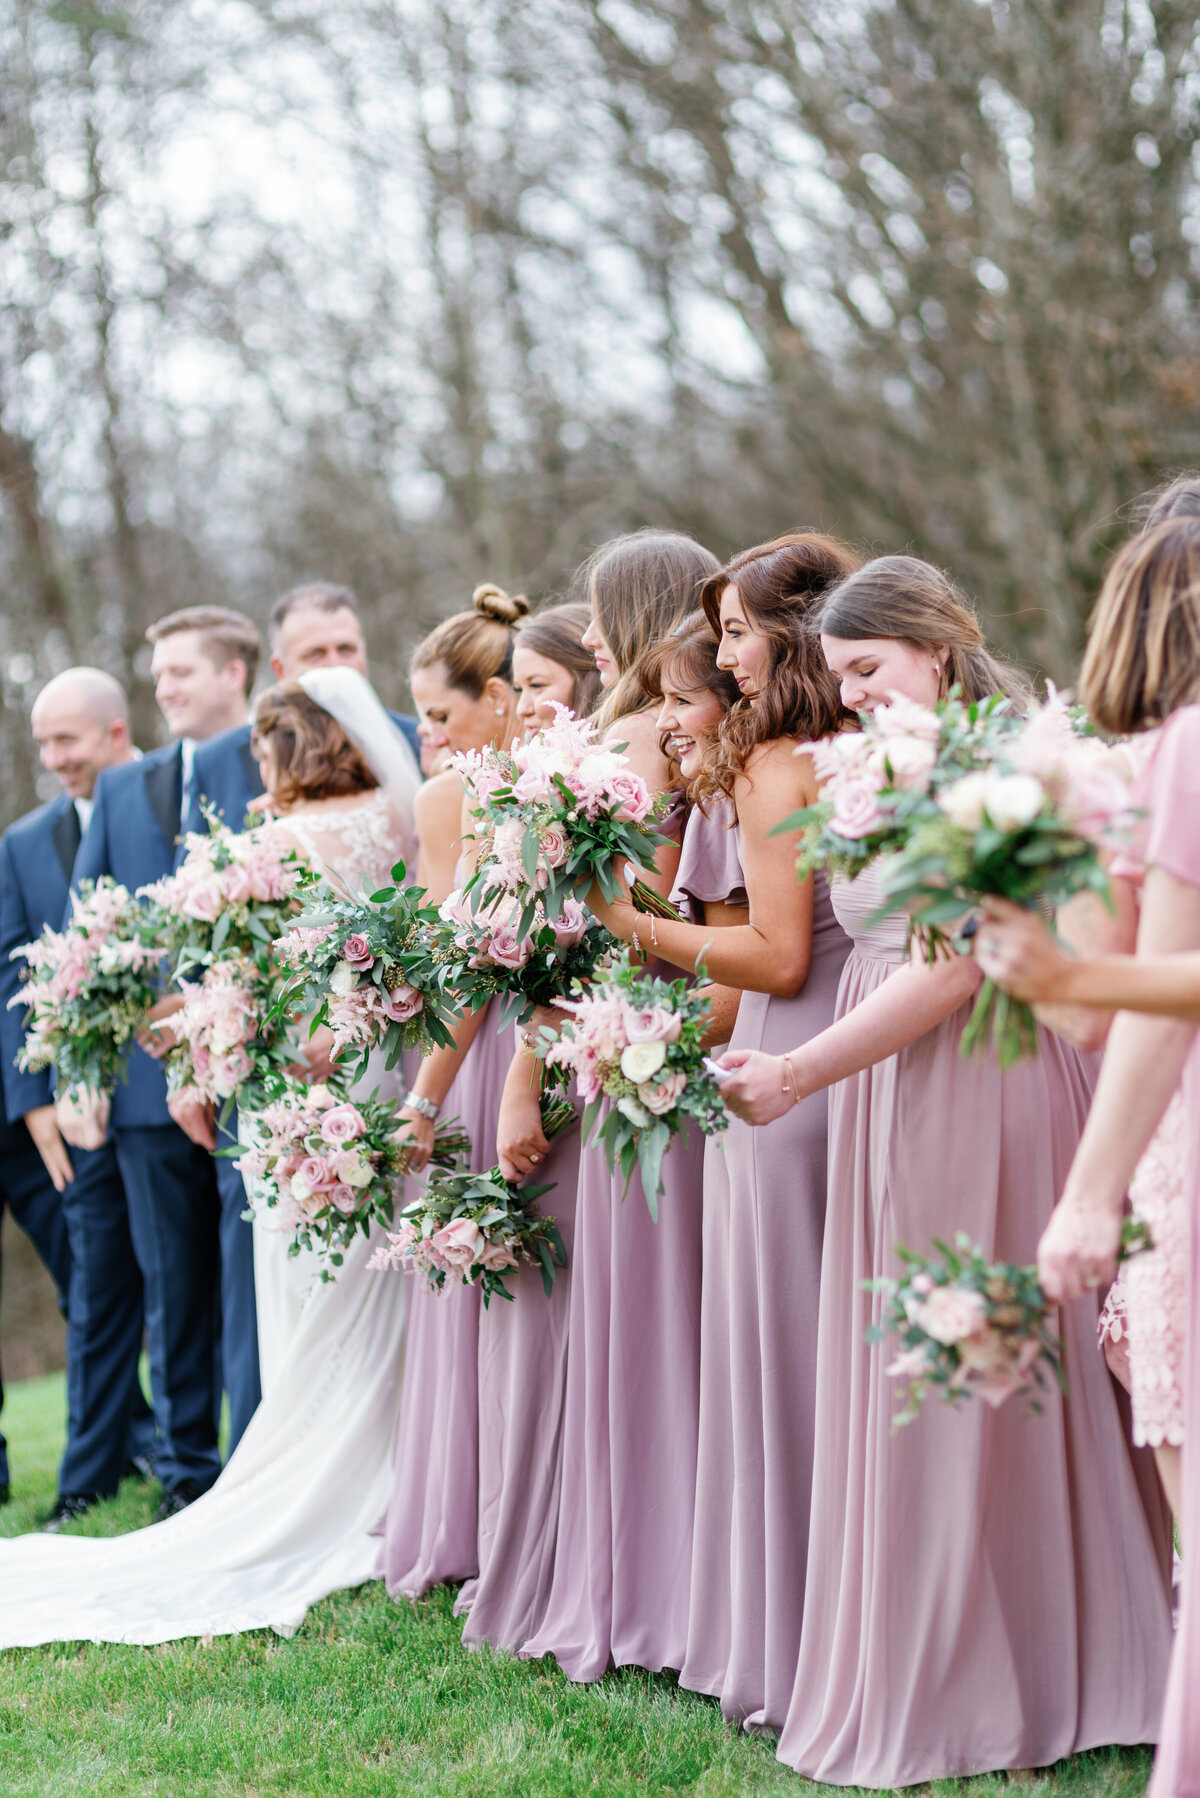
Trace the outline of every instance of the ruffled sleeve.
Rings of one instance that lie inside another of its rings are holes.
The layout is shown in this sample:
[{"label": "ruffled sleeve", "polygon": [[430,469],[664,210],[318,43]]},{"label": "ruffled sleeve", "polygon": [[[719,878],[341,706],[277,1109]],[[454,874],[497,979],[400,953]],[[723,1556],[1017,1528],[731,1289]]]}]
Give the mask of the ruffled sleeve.
[{"label": "ruffled sleeve", "polygon": [[1146,867],[1158,867],[1183,882],[1200,887],[1200,706],[1188,706],[1175,711],[1164,726],[1148,772],[1145,800],[1150,817],[1146,820],[1144,858]]}]

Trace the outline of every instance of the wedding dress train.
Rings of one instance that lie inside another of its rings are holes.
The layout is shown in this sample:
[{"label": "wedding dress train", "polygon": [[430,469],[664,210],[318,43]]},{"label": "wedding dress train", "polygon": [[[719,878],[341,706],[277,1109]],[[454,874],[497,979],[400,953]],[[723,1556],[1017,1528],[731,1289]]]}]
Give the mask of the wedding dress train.
[{"label": "wedding dress train", "polygon": [[[332,1283],[312,1281],[313,1257],[286,1258],[286,1238],[255,1220],[256,1279],[263,1281],[259,1328],[264,1399],[215,1486],[183,1512],[158,1525],[115,1539],[36,1535],[0,1542],[0,1648],[64,1640],[116,1641],[145,1644],[268,1627],[289,1635],[319,1598],[373,1579],[380,1546],[372,1532],[389,1501],[400,1395],[407,1280],[366,1270],[366,1262],[384,1232],[358,1237]],[[289,815],[284,827],[316,864],[352,891],[375,890],[409,847],[403,826],[382,789],[353,806]],[[363,1083],[370,1089],[401,1078],[372,1072]]]}]

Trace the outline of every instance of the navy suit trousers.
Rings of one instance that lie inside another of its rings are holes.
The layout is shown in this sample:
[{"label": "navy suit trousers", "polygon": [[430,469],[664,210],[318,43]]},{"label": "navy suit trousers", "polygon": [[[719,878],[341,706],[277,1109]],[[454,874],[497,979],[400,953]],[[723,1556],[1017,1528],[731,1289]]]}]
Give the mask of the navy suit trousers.
[{"label": "navy suit trousers", "polygon": [[60,1493],[109,1496],[115,1493],[126,1461],[136,1454],[157,1461],[156,1430],[136,1373],[143,1335],[143,1283],[132,1246],[127,1205],[111,1143],[95,1152],[70,1150],[75,1176],[60,1200],[70,1246],[67,1353],[68,1437],[59,1475]]},{"label": "navy suit trousers", "polygon": [[[220,1198],[221,1286],[221,1350],[224,1385],[230,1412],[229,1453],[235,1449],[261,1398],[253,1253],[253,1225],[243,1217],[248,1205],[242,1180],[231,1156],[219,1155],[213,1158]],[[218,1130],[218,1147],[222,1150],[238,1142],[238,1114],[235,1106]]]},{"label": "navy suit trousers", "polygon": [[114,1132],[114,1143],[127,1198],[133,1248],[142,1277],[154,1412],[159,1434],[158,1471],[165,1488],[189,1479],[207,1490],[220,1471],[217,1431],[221,1389],[219,1342],[220,1203],[213,1158],[172,1124],[139,1128],[123,1126]]},{"label": "navy suit trousers", "polygon": [[[22,1127],[16,1143],[5,1154],[0,1172],[0,1213],[6,1205],[31,1242],[57,1288],[60,1307],[66,1312],[71,1270],[69,1241],[60,1199],[31,1140]],[[0,1483],[10,1483],[6,1441],[0,1433]],[[3,1383],[0,1374],[0,1409],[3,1405]]]}]

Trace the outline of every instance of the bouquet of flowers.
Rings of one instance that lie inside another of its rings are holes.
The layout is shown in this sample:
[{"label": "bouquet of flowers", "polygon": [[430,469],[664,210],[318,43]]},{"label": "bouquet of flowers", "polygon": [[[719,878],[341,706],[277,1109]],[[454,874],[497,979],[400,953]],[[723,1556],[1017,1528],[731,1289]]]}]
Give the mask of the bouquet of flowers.
[{"label": "bouquet of flowers", "polygon": [[[779,828],[801,828],[800,874],[819,867],[854,877],[879,854],[887,854],[879,913],[906,910],[932,958],[952,950],[952,932],[981,900],[994,895],[1052,912],[1081,890],[1109,893],[1101,852],[1120,840],[1133,821],[1129,787],[1102,741],[1079,734],[1066,703],[1052,690],[1046,703],[1022,720],[998,697],[970,705],[953,695],[932,710],[901,698],[864,716],[862,733],[846,733],[811,747],[822,788],[821,800]],[[1032,1010],[984,981],[962,1041],[964,1055],[991,1039],[1001,1067],[1037,1050],[1036,1024]]]},{"label": "bouquet of flowers", "polygon": [[236,1096],[249,1107],[263,1102],[295,1057],[283,1017],[271,1004],[278,977],[271,946],[318,877],[297,852],[265,823],[238,835],[210,817],[208,834],[191,833],[185,840],[185,856],[175,872],[140,890],[153,926],[166,944],[174,982],[183,994],[183,1007],[169,1017],[175,1041],[166,1061],[171,1094],[193,1091],[203,1099],[228,1107]]},{"label": "bouquet of flowers", "polygon": [[396,885],[363,900],[344,900],[327,890],[276,945],[277,955],[293,969],[278,997],[279,1006],[312,1012],[312,1029],[327,1023],[340,1049],[360,1051],[354,1072],[361,1074],[372,1048],[381,1048],[391,1069],[404,1049],[415,1048],[424,1053],[452,1042],[449,1025],[463,1010],[453,986],[452,970],[436,955],[438,912],[422,905],[424,890],[404,886],[405,865],[398,862],[392,872]]},{"label": "bouquet of flowers", "polygon": [[[618,896],[617,869],[627,863],[648,867],[666,839],[653,826],[654,805],[645,782],[630,769],[623,753],[600,743],[594,724],[574,717],[568,707],[555,705],[555,722],[523,743],[515,741],[509,751],[487,750],[457,755],[451,759],[473,801],[486,845],[479,866],[465,888],[476,906],[514,897],[522,908],[515,928],[520,938],[530,932],[538,907],[550,923],[556,922],[568,900],[584,901],[594,880],[609,900]],[[642,910],[659,910],[663,902],[644,882],[633,881],[633,902]]]},{"label": "bouquet of flowers", "polygon": [[[520,1184],[506,1180],[497,1166],[479,1175],[458,1168],[428,1182],[423,1196],[404,1207],[398,1232],[388,1234],[388,1246],[377,1249],[368,1265],[377,1270],[395,1269],[422,1273],[430,1290],[446,1290],[447,1283],[480,1284],[485,1308],[493,1295],[512,1299],[502,1276],[522,1263],[540,1265],[545,1293],[551,1293],[556,1269],[566,1267],[565,1250],[554,1218],[540,1215],[537,1202],[555,1184]],[[544,1094],[541,1103],[543,1131],[549,1141],[575,1121],[576,1114],[569,1100]]]},{"label": "bouquet of flowers", "polygon": [[[328,1085],[287,1080],[276,1097],[255,1114],[252,1144],[241,1146],[236,1164],[246,1183],[253,1209],[273,1227],[290,1234],[289,1254],[298,1254],[302,1248],[315,1249],[321,1257],[321,1278],[330,1279],[358,1232],[368,1234],[373,1224],[393,1222],[398,1181],[407,1169],[407,1125],[399,1120],[400,1100],[350,1097]],[[469,1152],[469,1141],[452,1121],[441,1128],[435,1141],[435,1161],[448,1166]]]},{"label": "bouquet of flowers", "polygon": [[[670,1142],[693,1122],[704,1136],[720,1134],[727,1124],[727,1113],[716,1081],[705,1065],[703,1039],[709,1012],[709,1000],[683,977],[670,982],[644,973],[624,952],[614,960],[603,984],[578,999],[558,1003],[570,1016],[559,1037],[544,1029],[535,1050],[548,1067],[571,1070],[584,1103],[583,1134],[602,1145],[611,1170],[622,1172],[627,1188],[635,1168],[639,1170],[650,1215],[657,1221],[657,1197],[662,1188],[661,1164]],[[601,1121],[604,1098],[614,1101]]]},{"label": "bouquet of flowers", "polygon": [[[1038,1395],[1051,1377],[1066,1394],[1059,1343],[1049,1324],[1049,1310],[1034,1268],[989,1263],[961,1232],[954,1248],[936,1240],[936,1255],[922,1256],[900,1245],[896,1251],[909,1269],[902,1280],[886,1278],[864,1282],[866,1289],[883,1295],[882,1317],[865,1334],[870,1343],[893,1333],[899,1336],[904,1350],[887,1369],[888,1376],[906,1381],[903,1410],[892,1421],[896,1429],[916,1419],[926,1394],[934,1388],[946,1404],[977,1396],[994,1409],[1016,1394],[1026,1395],[1029,1412],[1041,1411]],[[1122,1262],[1152,1246],[1146,1224],[1127,1217],[1122,1230],[1120,1258]]]},{"label": "bouquet of flowers", "polygon": [[615,947],[616,939],[574,898],[565,899],[557,916],[551,920],[539,898],[525,929],[520,928],[528,915],[519,895],[499,895],[475,908],[465,891],[458,889],[442,904],[434,937],[434,953],[452,992],[471,1010],[479,1010],[493,997],[503,998],[501,1029],[511,1018],[524,1022],[538,1005],[549,1005],[572,989],[573,982],[591,982],[603,957]]},{"label": "bouquet of flowers", "polygon": [[184,1006],[169,1017],[176,1043],[167,1057],[168,1086],[173,1094],[190,1088],[200,1098],[224,1109],[236,1098],[244,1109],[257,1109],[285,1077],[285,1070],[295,1059],[295,1049],[286,1032],[272,1021],[275,978],[269,957],[261,951],[253,958],[235,953],[214,959],[199,978],[183,984]]},{"label": "bouquet of flowers", "polygon": [[60,1093],[110,1093],[123,1069],[124,1052],[156,1000],[163,952],[143,909],[126,889],[107,876],[94,883],[84,881],[72,896],[70,920],[61,932],[46,928],[38,939],[12,952],[28,962],[26,982],[9,1004],[29,1008],[29,1022],[19,1065],[28,1071],[56,1068]]},{"label": "bouquet of flowers", "polygon": [[304,894],[316,885],[319,877],[306,861],[267,823],[238,834],[211,817],[209,834],[190,833],[185,839],[185,855],[176,871],[140,890],[139,895],[152,909],[160,936],[169,953],[172,975],[178,981],[225,953],[251,957],[259,950],[269,951],[273,940],[282,935]]}]

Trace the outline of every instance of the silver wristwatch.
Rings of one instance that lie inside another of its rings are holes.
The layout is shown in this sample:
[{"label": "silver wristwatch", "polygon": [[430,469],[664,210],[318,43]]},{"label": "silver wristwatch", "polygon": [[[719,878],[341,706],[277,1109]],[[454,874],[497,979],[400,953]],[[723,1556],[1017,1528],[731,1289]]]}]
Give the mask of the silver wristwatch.
[{"label": "silver wristwatch", "polygon": [[413,1091],[408,1091],[404,1101],[404,1106],[414,1110],[431,1122],[436,1120],[440,1111],[440,1105],[432,1100],[421,1097]]}]

